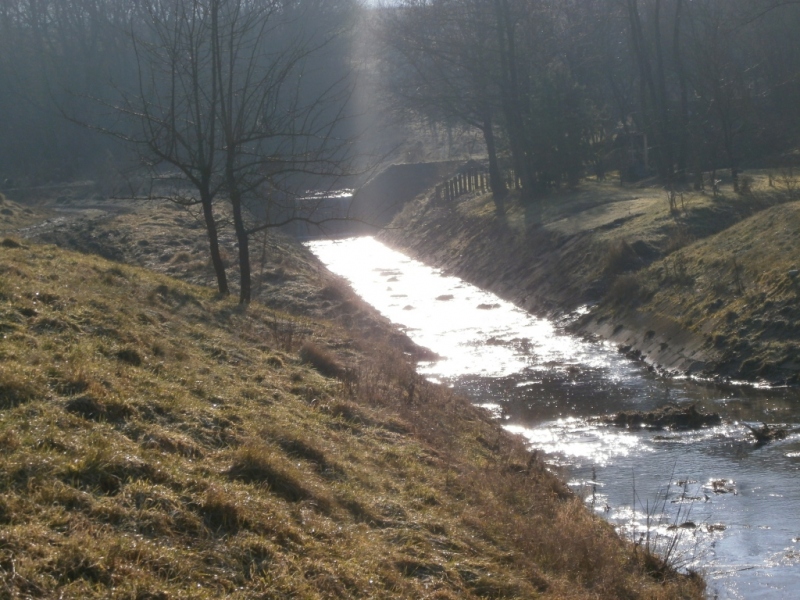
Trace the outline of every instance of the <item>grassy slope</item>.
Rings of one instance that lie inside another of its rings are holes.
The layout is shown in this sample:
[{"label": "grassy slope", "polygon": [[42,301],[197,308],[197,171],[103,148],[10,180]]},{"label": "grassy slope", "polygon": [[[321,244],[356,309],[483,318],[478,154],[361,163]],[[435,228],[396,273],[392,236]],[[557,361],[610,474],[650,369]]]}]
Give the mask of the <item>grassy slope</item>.
[{"label": "grassy slope", "polygon": [[717,357],[712,368],[717,372],[739,378],[798,382],[800,367],[800,278],[796,272],[800,259],[800,202],[794,202],[765,210],[719,234],[709,237],[677,251],[666,260],[643,271],[623,286],[630,286],[625,299],[618,299],[602,310],[606,315],[618,311],[620,305],[636,305],[636,310],[676,321],[681,328],[703,338],[703,346]]},{"label": "grassy slope", "polygon": [[16,231],[21,228],[30,226],[42,220],[43,213],[29,206],[23,205],[7,197],[2,193],[0,193],[0,235],[10,232]]},{"label": "grassy slope", "polygon": [[[6,238],[0,246],[0,597],[127,598],[218,598],[361,597],[366,598],[573,597],[644,598],[700,596],[699,581],[670,579],[665,585],[644,573],[656,564],[615,537],[609,526],[589,514],[542,465],[482,413],[447,391],[420,381],[396,347],[355,337],[331,322],[254,305],[244,313],[230,300],[161,274],[47,246],[28,245]],[[316,344],[298,352],[302,340]],[[320,374],[339,372],[339,380]]]},{"label": "grassy slope", "polygon": [[[686,192],[677,214],[670,213],[666,193],[658,188],[620,187],[616,184],[587,182],[577,191],[560,192],[546,199],[540,215],[512,201],[505,219],[497,218],[489,196],[465,196],[452,206],[436,206],[427,196],[416,199],[392,224],[399,228],[385,233],[386,239],[536,312],[565,313],[584,304],[601,303],[581,322],[585,332],[602,334],[645,355],[650,361],[677,371],[691,370],[745,379],[763,377],[773,381],[796,380],[799,366],[792,361],[800,335],[794,326],[778,327],[773,323],[794,323],[797,290],[787,273],[798,266],[799,242],[793,222],[795,210],[787,190],[767,186],[766,176],[756,176],[752,193],[737,195],[727,188],[716,198],[710,194]],[[700,315],[729,315],[724,320]]]}]

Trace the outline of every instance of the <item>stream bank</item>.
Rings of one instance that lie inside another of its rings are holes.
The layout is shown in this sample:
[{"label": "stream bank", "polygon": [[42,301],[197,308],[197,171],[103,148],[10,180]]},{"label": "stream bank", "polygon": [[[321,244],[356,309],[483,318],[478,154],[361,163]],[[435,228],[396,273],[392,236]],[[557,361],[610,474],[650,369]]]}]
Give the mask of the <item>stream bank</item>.
[{"label": "stream bank", "polygon": [[676,565],[702,573],[709,584],[710,598],[731,599],[793,596],[797,590],[799,510],[800,408],[796,389],[713,385],[692,380],[662,377],[613,350],[609,344],[568,334],[559,324],[534,316],[480,288],[413,259],[369,237],[308,243],[315,253],[334,272],[346,278],[360,296],[405,330],[416,342],[433,350],[442,358],[418,364],[418,372],[431,381],[442,382],[486,410],[509,432],[520,435],[541,460],[566,471],[568,484],[595,513],[610,521],[621,535],[676,558]]},{"label": "stream bank", "polygon": [[259,263],[258,298],[246,310],[209,288],[211,272],[203,253],[203,233],[190,214],[166,205],[117,206],[114,202],[73,200],[50,204],[6,204],[13,220],[0,228],[0,476],[0,522],[9,595],[75,598],[138,597],[246,598],[265,596],[336,598],[700,598],[705,584],[699,577],[680,577],[666,564],[620,537],[596,516],[495,420],[443,386],[427,384],[411,367],[415,346],[294,241],[279,235],[264,238],[266,264]]},{"label": "stream bank", "polygon": [[797,383],[800,370],[800,279],[797,275],[797,261],[800,256],[800,203],[793,200],[791,191],[769,187],[767,175],[754,173],[750,192],[736,195],[724,183],[719,195],[685,191],[678,210],[671,210],[664,190],[657,187],[622,187],[612,183],[587,181],[577,190],[555,192],[535,209],[524,206],[512,195],[505,215],[497,217],[490,195],[471,194],[450,202],[436,201],[432,192],[415,198],[380,236],[383,241],[494,293],[533,313],[557,318],[580,314],[572,329],[586,336],[598,336],[616,343],[621,351],[667,373],[776,385]]}]

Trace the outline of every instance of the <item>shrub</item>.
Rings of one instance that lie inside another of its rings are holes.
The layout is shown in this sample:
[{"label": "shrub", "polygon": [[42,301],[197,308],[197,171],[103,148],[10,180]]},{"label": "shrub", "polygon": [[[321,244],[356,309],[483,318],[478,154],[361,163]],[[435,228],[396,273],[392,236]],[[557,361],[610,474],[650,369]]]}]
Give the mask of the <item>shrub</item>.
[{"label": "shrub", "polygon": [[685,287],[690,286],[694,284],[694,277],[689,273],[687,257],[684,253],[679,252],[672,255],[671,260],[664,260],[663,278],[662,283],[666,285],[675,285]]}]

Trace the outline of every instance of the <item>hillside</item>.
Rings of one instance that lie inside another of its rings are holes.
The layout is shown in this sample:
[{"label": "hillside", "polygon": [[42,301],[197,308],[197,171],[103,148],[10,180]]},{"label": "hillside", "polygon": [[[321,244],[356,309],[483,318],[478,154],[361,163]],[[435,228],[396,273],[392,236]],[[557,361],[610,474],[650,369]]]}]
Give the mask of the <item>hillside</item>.
[{"label": "hillside", "polygon": [[[676,576],[656,560],[617,537],[610,526],[594,516],[542,464],[486,414],[445,389],[427,383],[415,374],[406,353],[415,350],[368,312],[347,288],[328,276],[319,278],[317,296],[297,282],[313,280],[306,253],[282,243],[288,254],[268,271],[295,290],[297,302],[282,301],[283,310],[256,302],[246,310],[212,291],[144,268],[5,236],[0,244],[0,597],[125,598],[547,598],[650,598],[701,597],[701,581]],[[135,211],[95,220],[89,242],[123,235]],[[184,258],[158,261],[165,270],[193,263]],[[146,248],[129,238],[120,247]]]},{"label": "hillside", "polygon": [[787,176],[785,182],[767,173],[752,173],[749,191],[737,195],[725,182],[719,193],[683,191],[671,209],[666,191],[656,186],[621,186],[617,183],[586,181],[577,189],[558,191],[543,200],[540,209],[522,206],[513,196],[505,217],[497,218],[489,195],[469,194],[450,204],[435,201],[432,194],[420,196],[406,208],[381,237],[427,261],[445,268],[533,312],[558,316],[589,307],[575,326],[581,332],[614,340],[623,350],[671,372],[739,380],[797,383],[800,366],[796,359],[800,344],[797,264],[800,251],[797,222],[798,204],[793,202],[796,180]]}]

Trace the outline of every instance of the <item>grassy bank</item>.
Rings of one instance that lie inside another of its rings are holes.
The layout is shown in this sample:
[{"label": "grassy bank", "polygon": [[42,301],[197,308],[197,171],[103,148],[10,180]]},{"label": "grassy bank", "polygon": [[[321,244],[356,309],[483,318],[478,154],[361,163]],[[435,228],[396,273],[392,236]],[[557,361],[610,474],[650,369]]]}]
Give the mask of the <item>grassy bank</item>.
[{"label": "grassy bank", "polygon": [[127,598],[364,598],[575,597],[641,598],[700,597],[702,584],[696,579],[677,578],[653,559],[617,538],[609,525],[591,515],[524,447],[468,402],[416,377],[398,337],[376,325],[361,332],[342,326],[357,321],[358,299],[334,281],[323,285],[317,304],[337,311],[333,321],[299,309],[287,312],[256,303],[246,311],[208,290],[150,270],[6,237],[0,251],[0,597]]},{"label": "grassy bank", "polygon": [[794,325],[800,317],[796,271],[800,254],[794,182],[762,173],[748,175],[748,192],[736,194],[724,183],[718,193],[687,191],[676,196],[671,207],[667,192],[657,186],[621,186],[617,183],[585,181],[579,189],[554,192],[537,207],[524,207],[512,196],[506,215],[498,218],[489,195],[466,195],[449,204],[423,196],[410,203],[383,238],[537,313],[561,315],[586,304],[593,308],[579,323],[581,331],[615,340],[624,349],[670,371],[749,380],[761,379],[774,383],[796,383],[800,366],[796,360],[800,331]]}]

